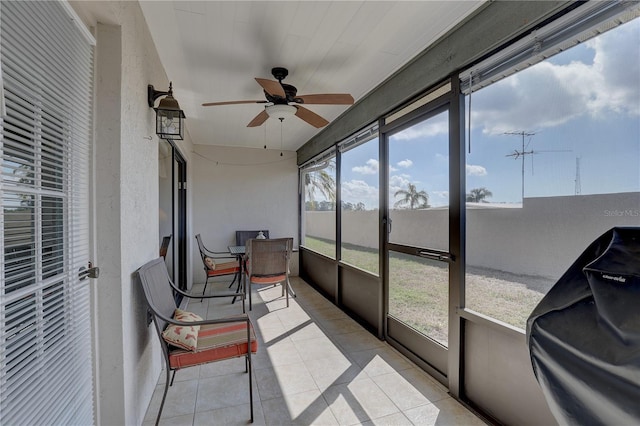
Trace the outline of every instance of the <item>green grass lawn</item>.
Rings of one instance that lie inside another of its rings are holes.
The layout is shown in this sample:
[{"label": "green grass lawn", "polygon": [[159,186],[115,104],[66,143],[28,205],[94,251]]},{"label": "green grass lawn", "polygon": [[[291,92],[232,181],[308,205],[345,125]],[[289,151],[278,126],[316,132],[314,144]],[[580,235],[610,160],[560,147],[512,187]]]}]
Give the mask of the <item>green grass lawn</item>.
[{"label": "green grass lawn", "polygon": [[[390,268],[389,309],[390,313],[423,333],[446,345],[447,341],[448,295],[448,266],[443,263],[393,252],[389,260]],[[532,288],[549,288],[553,283],[544,278],[523,276],[494,270],[468,267],[465,279],[466,283],[466,306],[473,310],[524,330],[527,317],[545,294]],[[345,245],[342,250],[342,261],[378,275],[379,264],[378,251],[351,245]],[[312,250],[335,258],[335,242],[315,238],[307,236],[303,245]]]}]

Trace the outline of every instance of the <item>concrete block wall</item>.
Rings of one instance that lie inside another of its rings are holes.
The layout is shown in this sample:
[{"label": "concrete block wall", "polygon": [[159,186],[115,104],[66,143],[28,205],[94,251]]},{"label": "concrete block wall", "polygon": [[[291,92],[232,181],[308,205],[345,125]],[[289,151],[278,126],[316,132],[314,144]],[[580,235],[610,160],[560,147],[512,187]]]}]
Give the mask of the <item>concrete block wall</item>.
[{"label": "concrete block wall", "polygon": [[[466,210],[467,226],[467,264],[519,274],[558,278],[587,246],[600,235],[614,226],[640,226],[640,192],[535,198],[525,198],[522,207],[491,205],[470,205]],[[415,246],[446,250],[448,245],[447,209],[436,208],[423,210],[398,210],[391,213],[393,221],[391,241]],[[353,212],[348,211],[342,212],[343,242],[371,248],[378,248],[378,210]],[[305,214],[305,235],[328,239],[335,239],[335,214],[331,212],[320,212],[312,211]]]}]

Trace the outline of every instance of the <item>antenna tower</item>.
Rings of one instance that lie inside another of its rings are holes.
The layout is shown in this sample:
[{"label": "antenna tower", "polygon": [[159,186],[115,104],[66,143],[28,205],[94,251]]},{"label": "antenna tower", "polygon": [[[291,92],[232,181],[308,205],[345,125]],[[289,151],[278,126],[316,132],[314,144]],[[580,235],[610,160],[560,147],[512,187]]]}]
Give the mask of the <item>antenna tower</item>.
[{"label": "antenna tower", "polygon": [[581,190],[580,169],[580,157],[576,157],[576,167],[575,188],[575,195],[579,195],[581,194]]},{"label": "antenna tower", "polygon": [[507,157],[513,157],[516,159],[522,156],[522,199],[524,203],[525,174],[525,156],[534,154],[533,150],[529,151],[525,151],[525,136],[533,136],[537,133],[532,132],[520,131],[518,132],[505,132],[504,135],[512,135],[521,136],[522,142],[522,151],[514,150],[513,154],[508,154]]},{"label": "antenna tower", "polygon": [[[537,134],[535,132],[517,131],[512,132],[505,132],[504,135],[511,135],[520,136],[522,141],[522,151],[515,150],[510,154],[505,155],[508,157],[512,157],[515,159],[522,158],[522,199],[524,203],[525,177],[525,156],[529,155],[538,154],[544,152],[570,152],[570,150],[544,150],[546,151],[534,150],[532,149],[528,151],[525,150],[529,145],[531,138],[525,147],[525,136],[533,136]],[[533,170],[533,160],[532,162],[532,172]],[[578,177],[579,180],[579,174]]]}]

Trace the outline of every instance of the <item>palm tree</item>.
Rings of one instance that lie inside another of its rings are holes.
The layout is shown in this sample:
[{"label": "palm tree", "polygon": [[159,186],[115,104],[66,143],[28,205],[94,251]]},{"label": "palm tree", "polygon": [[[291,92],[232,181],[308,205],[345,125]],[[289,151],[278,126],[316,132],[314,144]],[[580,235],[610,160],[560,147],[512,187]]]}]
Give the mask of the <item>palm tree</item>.
[{"label": "palm tree", "polygon": [[331,202],[335,202],[336,198],[336,185],[334,177],[328,173],[327,169],[333,169],[335,166],[332,160],[328,164],[326,168],[314,171],[310,171],[305,174],[305,189],[306,199],[310,201],[315,210],[315,194],[319,193]]},{"label": "palm tree", "polygon": [[469,202],[486,202],[485,199],[492,197],[492,192],[484,187],[476,188],[470,190],[470,194],[467,194],[466,201]]},{"label": "palm tree", "polygon": [[425,208],[429,207],[428,200],[428,194],[423,190],[419,192],[414,184],[409,183],[406,191],[402,189],[395,192],[394,197],[402,196],[403,198],[395,202],[394,207],[399,207],[403,205],[409,205],[409,209]]}]

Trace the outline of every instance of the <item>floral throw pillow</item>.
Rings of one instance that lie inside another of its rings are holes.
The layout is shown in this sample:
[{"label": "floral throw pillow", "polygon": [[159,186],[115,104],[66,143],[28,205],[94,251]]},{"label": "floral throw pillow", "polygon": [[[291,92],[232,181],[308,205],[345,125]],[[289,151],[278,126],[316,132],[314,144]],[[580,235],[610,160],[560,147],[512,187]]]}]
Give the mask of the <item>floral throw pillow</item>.
[{"label": "floral throw pillow", "polygon": [[[162,335],[166,342],[172,345],[186,350],[195,351],[197,348],[197,338],[200,327],[199,325],[189,326],[185,326],[173,324],[169,324],[163,332]],[[173,318],[178,321],[187,322],[202,321],[201,317],[193,313],[176,308]]]},{"label": "floral throw pillow", "polygon": [[216,265],[215,260],[209,257],[205,257],[205,260],[204,258],[205,263],[209,269],[214,270]]}]

